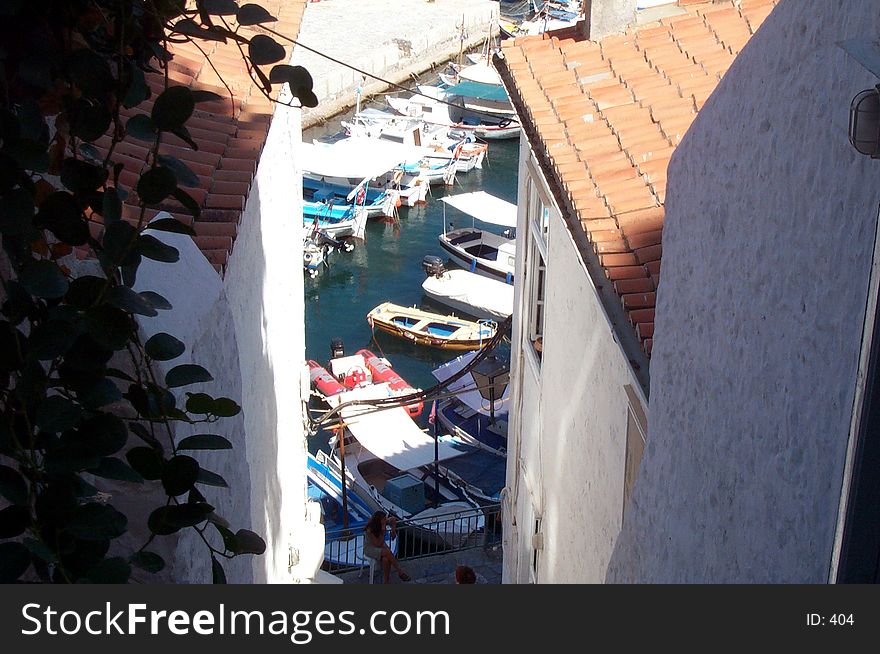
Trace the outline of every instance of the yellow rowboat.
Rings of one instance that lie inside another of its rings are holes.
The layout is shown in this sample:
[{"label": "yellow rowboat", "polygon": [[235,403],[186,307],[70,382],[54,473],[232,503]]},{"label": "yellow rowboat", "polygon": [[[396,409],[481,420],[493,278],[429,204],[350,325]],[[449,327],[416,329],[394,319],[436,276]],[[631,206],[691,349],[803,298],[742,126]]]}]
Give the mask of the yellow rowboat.
[{"label": "yellow rowboat", "polygon": [[471,350],[480,348],[496,334],[497,324],[493,321],[472,322],[452,315],[445,316],[428,312],[414,307],[407,307],[385,302],[368,313],[366,318],[370,326],[420,345],[449,350]]}]

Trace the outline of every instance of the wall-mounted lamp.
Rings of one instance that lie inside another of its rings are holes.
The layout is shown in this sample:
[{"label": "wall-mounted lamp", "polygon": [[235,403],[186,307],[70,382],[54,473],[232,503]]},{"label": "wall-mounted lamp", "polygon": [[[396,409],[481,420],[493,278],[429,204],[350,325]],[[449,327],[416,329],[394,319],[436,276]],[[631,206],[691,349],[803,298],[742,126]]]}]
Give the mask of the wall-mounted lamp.
[{"label": "wall-mounted lamp", "polygon": [[862,154],[876,158],[880,158],[880,86],[862,91],[853,98],[850,109],[849,132],[849,139],[854,148]]}]

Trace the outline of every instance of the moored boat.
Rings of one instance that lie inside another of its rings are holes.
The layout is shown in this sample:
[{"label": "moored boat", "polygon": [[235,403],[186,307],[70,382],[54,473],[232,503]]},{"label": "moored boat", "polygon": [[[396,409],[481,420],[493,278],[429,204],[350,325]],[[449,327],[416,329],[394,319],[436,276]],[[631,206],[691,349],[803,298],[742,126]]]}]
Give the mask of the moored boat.
[{"label": "moored boat", "polygon": [[[516,205],[491,195],[483,191],[454,195],[441,198],[444,204],[454,208],[472,217],[472,226],[447,231],[444,205],[444,232],[438,236],[440,244],[454,262],[471,272],[507,283],[512,285],[515,266],[516,244],[512,233],[516,226],[517,214]],[[475,220],[507,228],[507,236],[498,234],[476,227]]]},{"label": "moored boat", "polygon": [[414,307],[407,307],[386,302],[376,307],[367,314],[367,320],[371,327],[408,340],[416,344],[448,350],[469,350],[481,348],[497,332],[497,326],[493,321],[474,322],[451,315],[442,315],[425,311]]},{"label": "moored boat", "polygon": [[422,285],[423,290],[430,299],[478,318],[485,318],[498,321],[504,320],[512,315],[514,300],[514,285],[487,278],[465,270],[447,270],[438,256],[425,256],[422,264],[427,276]]}]

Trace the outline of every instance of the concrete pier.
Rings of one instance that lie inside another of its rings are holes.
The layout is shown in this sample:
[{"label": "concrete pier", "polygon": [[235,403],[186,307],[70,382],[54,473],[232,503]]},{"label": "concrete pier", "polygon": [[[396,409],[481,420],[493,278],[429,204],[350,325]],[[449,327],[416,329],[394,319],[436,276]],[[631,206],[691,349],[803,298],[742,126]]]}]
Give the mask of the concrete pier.
[{"label": "concrete pier", "polygon": [[[492,0],[322,0],[308,4],[298,39],[300,43],[394,83],[401,83],[458,55],[461,49],[467,50],[482,43],[491,31],[497,33],[499,3]],[[293,63],[308,68],[314,79],[314,90],[319,100],[318,108],[303,110],[303,129],[308,128],[354,105],[356,101],[356,89],[360,86],[363,90],[362,98],[386,90],[387,85],[363,76],[357,72],[297,46],[294,50]]]}]

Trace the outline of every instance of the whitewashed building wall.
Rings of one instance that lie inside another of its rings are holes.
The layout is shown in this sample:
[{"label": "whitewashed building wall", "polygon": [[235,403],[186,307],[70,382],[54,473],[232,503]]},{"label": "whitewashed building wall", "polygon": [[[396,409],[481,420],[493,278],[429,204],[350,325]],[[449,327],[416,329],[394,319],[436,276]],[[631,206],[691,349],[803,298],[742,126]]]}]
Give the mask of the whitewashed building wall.
[{"label": "whitewashed building wall", "polygon": [[571,237],[552,202],[549,224],[543,351],[540,363],[528,337],[531,316],[529,268],[527,184],[530,178],[543,189],[544,198],[551,197],[537,167],[528,165],[532,155],[526,138],[521,139],[515,318],[513,327],[511,407],[504,559],[504,582],[510,583],[602,582],[622,522],[628,420],[631,392],[637,404],[646,406],[645,398],[615,337],[595,289]]},{"label": "whitewashed building wall", "polygon": [[649,436],[635,497],[606,578],[613,582],[826,582],[829,577],[853,402],[880,195],[880,163],[856,153],[847,141],[848,110],[854,94],[879,82],[836,44],[855,36],[876,40],[880,30],[880,11],[875,0],[783,0],[740,54],[677,149],[670,166],[663,243],[663,274],[658,296],[652,364]]},{"label": "whitewashed building wall", "polygon": [[[139,287],[160,292],[175,304],[175,310],[143,322],[145,332],[168,331],[191,346],[185,357],[170,364],[191,360],[209,369],[216,381],[180,390],[229,396],[239,402],[243,409],[238,418],[220,420],[212,429],[233,441],[235,450],[196,454],[205,467],[225,477],[231,489],[204,489],[204,494],[234,528],[250,528],[265,538],[268,550],[261,556],[242,556],[224,564],[230,583],[283,583],[310,579],[323,551],[323,534],[320,525],[306,520],[305,439],[301,398],[304,351],[304,310],[302,270],[301,171],[297,168],[295,148],[301,141],[300,110],[279,107],[274,116],[223,281],[188,237],[161,234],[181,251],[181,261],[172,266],[144,263],[139,278]],[[173,575],[178,582],[203,582],[211,580],[210,560],[201,541],[186,533],[178,540]],[[207,431],[203,425],[188,432]],[[178,438],[187,435],[180,428]]]}]

